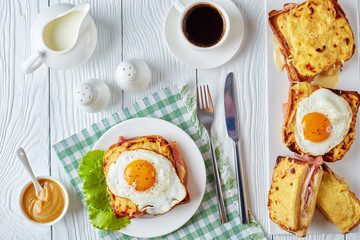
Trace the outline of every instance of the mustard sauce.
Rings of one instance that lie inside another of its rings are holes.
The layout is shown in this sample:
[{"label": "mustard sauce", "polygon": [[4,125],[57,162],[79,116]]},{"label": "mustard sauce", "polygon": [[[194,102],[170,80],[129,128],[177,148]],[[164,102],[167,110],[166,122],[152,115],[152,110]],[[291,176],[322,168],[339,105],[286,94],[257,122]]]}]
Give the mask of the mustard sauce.
[{"label": "mustard sauce", "polygon": [[63,190],[60,185],[53,181],[49,179],[38,179],[39,183],[43,188],[39,193],[39,198],[36,196],[34,184],[30,184],[24,191],[21,201],[21,206],[24,212],[28,218],[34,221],[41,223],[46,223],[51,222],[58,218],[62,213],[64,209],[65,205],[65,195]]}]

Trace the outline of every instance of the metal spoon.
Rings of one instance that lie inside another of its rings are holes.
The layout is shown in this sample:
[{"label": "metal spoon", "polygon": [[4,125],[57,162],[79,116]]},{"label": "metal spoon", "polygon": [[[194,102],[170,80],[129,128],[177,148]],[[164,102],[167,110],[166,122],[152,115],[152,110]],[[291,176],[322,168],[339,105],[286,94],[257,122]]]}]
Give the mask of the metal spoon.
[{"label": "metal spoon", "polygon": [[16,154],[27,171],[30,176],[33,183],[35,187],[35,192],[37,197],[39,198],[39,191],[43,189],[41,185],[39,183],[34,175],[34,174],[31,168],[24,150],[23,148],[20,148],[16,150]]}]

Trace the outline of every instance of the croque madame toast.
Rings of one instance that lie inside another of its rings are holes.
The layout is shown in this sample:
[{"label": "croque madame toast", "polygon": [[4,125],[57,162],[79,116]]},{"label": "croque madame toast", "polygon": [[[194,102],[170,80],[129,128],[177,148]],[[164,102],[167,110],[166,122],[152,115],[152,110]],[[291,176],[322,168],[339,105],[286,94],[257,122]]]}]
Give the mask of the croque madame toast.
[{"label": "croque madame toast", "polygon": [[354,35],[344,12],[336,0],[310,0],[300,4],[289,3],[284,5],[284,9],[279,11],[275,10],[269,12],[269,17],[268,22],[273,32],[279,43],[279,47],[285,61],[285,65],[288,75],[290,81],[312,81],[316,75],[332,68],[341,68],[343,63],[350,59],[355,52]]},{"label": "croque madame toast", "polygon": [[[295,84],[291,82],[290,86],[287,105],[284,114],[284,121],[282,129],[282,138],[283,142],[291,151],[299,154],[304,156],[309,153],[304,152],[299,146],[296,141],[295,135],[296,115],[298,106],[302,99],[308,97],[315,91],[321,88],[320,86],[315,86],[305,82]],[[356,117],[360,102],[360,96],[358,92],[354,91],[348,91],[329,89],[331,91],[344,99],[348,103],[352,113],[351,121],[347,133],[342,142],[337,145],[323,155],[324,161],[330,162],[334,162],[339,160],[343,158],[350,148],[353,142],[355,135],[355,131]]]},{"label": "croque madame toast", "polygon": [[344,235],[360,224],[360,201],[355,195],[349,188],[345,179],[338,176],[325,164],[323,164],[324,174],[320,186],[316,204],[318,208],[327,218],[331,222],[338,226]]},{"label": "croque madame toast", "polygon": [[321,166],[309,165],[308,162],[288,157],[278,156],[274,169],[273,174],[271,187],[268,196],[268,206],[270,218],[273,222],[277,223],[279,227],[300,237],[306,236],[307,230],[312,219],[315,207],[317,194],[321,180],[323,171]]},{"label": "croque madame toast", "polygon": [[[185,181],[186,169],[183,160],[179,161],[180,156],[176,156],[178,149],[175,149],[176,142],[169,142],[164,138],[157,135],[151,136],[146,136],[133,139],[127,139],[120,137],[121,141],[117,143],[112,145],[105,153],[103,159],[103,169],[105,176],[107,176],[110,168],[111,164],[115,163],[118,158],[123,152],[128,151],[141,149],[150,151],[162,155],[170,161],[174,167],[182,183],[186,182]],[[129,200],[129,199],[117,196],[110,191],[109,186],[107,189],[111,197],[111,201],[110,203],[113,207],[114,215],[119,218],[124,217],[130,218],[139,217],[145,213],[140,212],[136,204]],[[190,200],[189,196],[182,202],[186,202]]]}]

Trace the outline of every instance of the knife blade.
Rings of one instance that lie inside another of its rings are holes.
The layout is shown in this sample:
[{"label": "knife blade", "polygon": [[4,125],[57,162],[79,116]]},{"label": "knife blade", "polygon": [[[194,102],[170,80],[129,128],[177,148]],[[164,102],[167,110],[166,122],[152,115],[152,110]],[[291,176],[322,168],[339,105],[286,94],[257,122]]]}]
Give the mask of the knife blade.
[{"label": "knife blade", "polygon": [[233,140],[235,147],[235,154],[234,158],[235,162],[235,169],[237,180],[238,190],[239,206],[239,210],[242,224],[249,224],[248,210],[246,198],[246,191],[244,181],[244,164],[242,163],[240,147],[239,142],[239,123],[238,118],[237,103],[235,91],[235,86],[234,77],[231,71],[226,78],[224,90],[225,118],[228,136]]}]

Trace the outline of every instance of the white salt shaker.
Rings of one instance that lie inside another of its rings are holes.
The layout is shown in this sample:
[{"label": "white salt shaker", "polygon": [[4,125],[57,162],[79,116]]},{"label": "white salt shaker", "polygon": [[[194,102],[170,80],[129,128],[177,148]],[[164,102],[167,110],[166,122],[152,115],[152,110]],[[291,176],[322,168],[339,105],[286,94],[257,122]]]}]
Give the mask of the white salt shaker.
[{"label": "white salt shaker", "polygon": [[151,74],[150,70],[148,66],[144,61],[137,59],[129,59],[124,61],[119,64],[116,70],[116,80],[118,84],[123,90],[131,92],[141,91],[147,87],[151,79]]},{"label": "white salt shaker", "polygon": [[110,100],[110,91],[108,87],[104,82],[97,79],[91,79],[87,81],[79,83],[74,92],[75,101],[78,106],[83,110],[90,113],[98,112],[106,108]]}]

